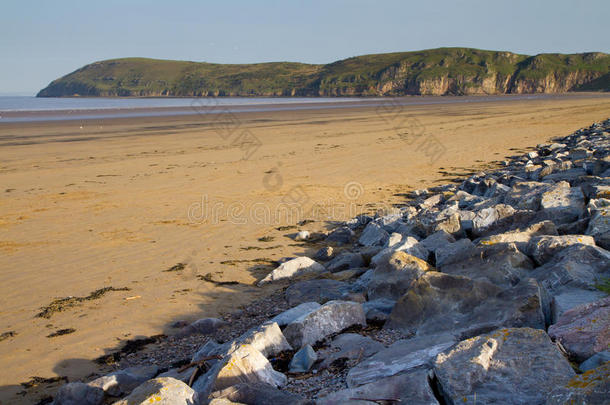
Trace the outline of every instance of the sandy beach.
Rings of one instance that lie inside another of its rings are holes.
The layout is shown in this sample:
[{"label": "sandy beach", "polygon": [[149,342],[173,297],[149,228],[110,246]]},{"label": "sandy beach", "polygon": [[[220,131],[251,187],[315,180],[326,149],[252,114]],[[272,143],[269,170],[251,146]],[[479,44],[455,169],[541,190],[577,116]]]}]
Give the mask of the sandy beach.
[{"label": "sandy beach", "polygon": [[276,260],[312,252],[315,246],[296,242],[289,235],[300,229],[323,233],[336,221],[345,220],[361,212],[373,212],[400,204],[405,193],[500,164],[505,158],[609,116],[610,95],[568,95],[548,98],[487,100],[479,97],[467,103],[441,103],[425,105],[386,105],[195,115],[0,124],[0,335],[0,403],[18,402],[22,384],[34,377],[65,376],[72,381],[100,370],[92,360],[118,349],[125,340],[176,332],[170,326],[176,319],[193,320],[230,311],[271,292],[276,286],[257,287],[253,285],[272,269]]}]

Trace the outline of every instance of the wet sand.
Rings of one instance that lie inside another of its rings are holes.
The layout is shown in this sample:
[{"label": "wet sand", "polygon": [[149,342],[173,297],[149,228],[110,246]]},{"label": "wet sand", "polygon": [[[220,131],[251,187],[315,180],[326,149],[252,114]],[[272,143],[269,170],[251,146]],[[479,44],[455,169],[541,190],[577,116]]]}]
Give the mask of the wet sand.
[{"label": "wet sand", "polygon": [[[58,122],[0,123],[0,334],[8,333],[0,343],[0,403],[22,402],[16,394],[32,376],[80,378],[98,370],[91,360],[115,350],[127,339],[176,332],[168,326],[176,319],[192,320],[229,311],[270,292],[273,286],[259,288],[252,286],[282,257],[311,253],[314,247],[297,243],[288,237],[296,228],[282,228],[306,219],[314,221],[297,228],[321,232],[332,225],[328,220],[343,220],[361,211],[371,211],[400,203],[407,191],[449,181],[478,167],[488,167],[510,155],[610,116],[610,96],[577,96],[544,99],[487,101],[482,99],[466,103],[333,108],[227,114],[106,119]],[[203,280],[208,273],[215,281],[234,281],[238,284],[219,285]],[[117,290],[99,291],[108,286]]]}]

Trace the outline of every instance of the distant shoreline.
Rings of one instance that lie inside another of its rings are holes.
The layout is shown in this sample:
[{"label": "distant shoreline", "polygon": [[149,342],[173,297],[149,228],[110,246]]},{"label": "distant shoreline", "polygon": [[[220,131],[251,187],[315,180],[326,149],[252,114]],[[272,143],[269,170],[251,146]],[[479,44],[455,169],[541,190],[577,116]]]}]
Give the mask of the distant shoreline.
[{"label": "distant shoreline", "polygon": [[[311,97],[312,101],[319,98],[325,101],[297,102],[277,102],[246,104],[233,103],[203,104],[197,104],[198,100],[210,101],[216,97],[189,98],[171,97],[159,97],[154,99],[159,100],[189,99],[193,100],[192,105],[154,107],[148,106],[104,107],[82,108],[78,107],[51,109],[29,110],[0,110],[0,125],[34,122],[77,121],[118,119],[125,118],[178,117],[198,116],[197,115],[265,112],[353,108],[391,108],[397,106],[464,103],[475,102],[520,101],[533,99],[590,98],[594,97],[605,98],[610,97],[610,93],[588,92],[569,92],[571,93],[497,95],[483,96],[479,95],[463,96],[415,96],[393,97]],[[301,99],[306,97],[224,97],[223,101],[234,99],[253,100],[282,99]],[[124,100],[135,99],[131,97],[73,97],[72,100]],[[140,100],[149,98],[141,96]],[[62,97],[56,100],[66,100]]]}]

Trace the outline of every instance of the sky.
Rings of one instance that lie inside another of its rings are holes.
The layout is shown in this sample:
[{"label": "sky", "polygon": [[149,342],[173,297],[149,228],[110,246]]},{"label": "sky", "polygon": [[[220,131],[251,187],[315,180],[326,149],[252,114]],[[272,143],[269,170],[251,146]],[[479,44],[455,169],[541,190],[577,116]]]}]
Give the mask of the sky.
[{"label": "sky", "polygon": [[309,63],[326,63],[363,54],[418,50],[447,46],[511,51],[530,55],[550,52],[571,53],[591,51],[610,52],[610,0],[419,0],[373,0],[216,0],[164,0],[0,0],[0,95],[14,94],[32,95],[55,79],[94,61],[132,56],[223,63],[247,63],[277,61],[293,61]]}]

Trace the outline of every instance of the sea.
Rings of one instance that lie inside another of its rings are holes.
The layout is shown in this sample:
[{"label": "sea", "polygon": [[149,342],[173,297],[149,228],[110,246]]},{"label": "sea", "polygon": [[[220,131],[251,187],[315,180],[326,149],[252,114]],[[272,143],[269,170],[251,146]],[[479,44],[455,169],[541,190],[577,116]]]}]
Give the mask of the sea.
[{"label": "sea", "polygon": [[411,96],[394,98],[386,97],[232,97],[178,98],[114,98],[94,97],[40,98],[30,96],[0,96],[0,124],[26,122],[124,118],[143,117],[154,117],[237,112],[256,112],[359,107],[378,107],[387,112],[404,111],[403,106],[433,104],[504,101],[563,97],[562,95],[542,94],[529,95],[469,96]]}]

